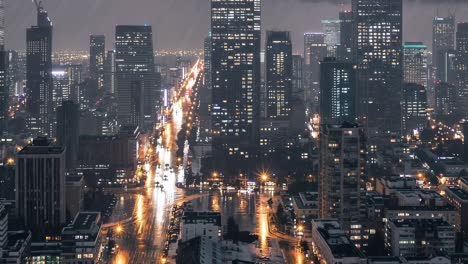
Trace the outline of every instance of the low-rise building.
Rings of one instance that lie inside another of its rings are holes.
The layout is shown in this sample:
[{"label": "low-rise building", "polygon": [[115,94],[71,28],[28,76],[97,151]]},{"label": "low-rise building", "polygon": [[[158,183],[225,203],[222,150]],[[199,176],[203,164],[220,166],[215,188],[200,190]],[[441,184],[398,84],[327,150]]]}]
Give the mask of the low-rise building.
[{"label": "low-rise building", "polygon": [[398,175],[389,175],[391,176],[386,176],[377,180],[376,183],[376,191],[380,194],[384,196],[388,196],[399,190],[407,189],[405,190],[417,189],[416,179],[412,177],[401,177]]},{"label": "low-rise building", "polygon": [[318,192],[300,192],[298,196],[293,196],[293,209],[295,214],[297,218],[308,219],[317,219],[319,216],[319,209]]},{"label": "low-rise building", "polygon": [[62,254],[61,252],[62,259],[62,263],[96,263],[102,253],[101,242],[101,216],[99,212],[79,212],[76,216],[73,222],[62,230],[62,240],[61,244]]},{"label": "low-rise building", "polygon": [[455,225],[457,220],[457,209],[449,203],[447,199],[446,199],[434,190],[428,190],[417,189],[413,190],[398,190],[394,192],[385,212],[385,219],[442,219],[446,221],[451,225]]},{"label": "low-rise building", "polygon": [[444,190],[446,199],[456,208],[456,212],[455,225],[457,231],[464,232],[468,232],[468,221],[465,220],[468,219],[468,192],[462,188],[456,187],[446,187]]},{"label": "low-rise building", "polygon": [[403,256],[407,257],[420,256],[436,256],[454,253],[455,249],[455,228],[447,222],[441,219],[416,219],[394,220],[390,219],[386,222],[385,233],[385,246],[392,256]]},{"label": "low-rise building", "polygon": [[221,238],[222,234],[221,214],[218,212],[188,212],[188,211],[184,213],[182,220],[182,228],[181,241],[184,242],[199,236],[203,236],[211,240],[217,241]]},{"label": "low-rise building", "polygon": [[346,237],[345,232],[336,219],[320,219],[312,221],[312,250],[321,263],[331,263],[354,264],[360,264],[365,262],[365,257],[363,253],[355,247],[353,243]]}]

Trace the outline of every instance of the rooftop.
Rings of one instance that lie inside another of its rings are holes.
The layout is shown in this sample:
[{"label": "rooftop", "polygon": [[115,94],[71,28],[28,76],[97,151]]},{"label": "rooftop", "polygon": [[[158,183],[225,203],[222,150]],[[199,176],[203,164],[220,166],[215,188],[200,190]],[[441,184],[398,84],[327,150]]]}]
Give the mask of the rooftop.
[{"label": "rooftop", "polygon": [[64,152],[65,148],[61,146],[57,145],[56,145],[49,139],[45,137],[39,137],[35,139],[34,139],[32,143],[24,147],[18,154],[21,155],[45,154],[60,154]]},{"label": "rooftop", "polygon": [[355,247],[349,240],[345,235],[339,224],[336,220],[330,219],[324,219],[320,220],[314,220],[313,222],[321,236],[326,242],[332,253],[335,258],[348,258],[353,257],[360,258],[364,258],[364,254]]},{"label": "rooftop", "polygon": [[396,227],[402,228],[407,227],[423,227],[421,226],[428,227],[436,227],[434,226],[441,227],[452,227],[449,223],[442,219],[406,219],[402,220],[391,219],[388,221],[393,222]]},{"label": "rooftop", "polygon": [[466,201],[468,201],[468,192],[465,191],[457,187],[448,187],[447,190],[452,193],[460,199]]},{"label": "rooftop", "polygon": [[183,217],[184,223],[196,223],[200,222],[209,223],[213,223],[217,225],[217,226],[221,226],[221,214],[218,212],[185,212]]},{"label": "rooftop", "polygon": [[101,217],[99,212],[82,212],[78,213],[74,220],[72,224],[72,227],[77,230],[87,230],[91,228],[94,223],[99,223],[101,219],[100,220]]}]

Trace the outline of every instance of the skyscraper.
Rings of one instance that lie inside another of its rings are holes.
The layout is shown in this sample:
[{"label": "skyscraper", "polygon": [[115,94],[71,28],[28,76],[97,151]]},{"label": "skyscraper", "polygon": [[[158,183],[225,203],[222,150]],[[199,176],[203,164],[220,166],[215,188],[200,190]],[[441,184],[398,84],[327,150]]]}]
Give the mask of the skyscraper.
[{"label": "skyscraper", "polygon": [[361,208],[364,204],[365,190],[361,177],[365,174],[367,149],[366,146],[366,137],[363,128],[353,124],[346,123],[342,125],[322,125],[319,141],[320,160],[319,187],[319,212],[321,218],[337,218],[343,226],[345,230],[349,230],[351,225],[359,222],[363,217]]},{"label": "skyscraper", "polygon": [[90,35],[90,58],[89,65],[90,77],[92,81],[97,95],[97,91],[103,91],[104,85],[104,71],[106,55],[105,44],[105,35]]},{"label": "skyscraper", "polygon": [[211,4],[212,62],[212,74],[213,104],[212,108],[213,140],[215,150],[220,150],[229,156],[244,159],[253,158],[258,132],[259,106],[260,70],[261,0],[212,0]]},{"label": "skyscraper", "polygon": [[105,64],[105,65],[104,86],[107,92],[114,94],[115,92],[115,85],[116,87],[115,80],[116,65],[115,56],[115,51],[113,50],[109,50],[106,57]]},{"label": "skyscraper", "polygon": [[353,13],[349,11],[344,11],[339,13],[340,29],[340,42],[339,46],[337,50],[337,56],[338,60],[343,61],[354,61],[355,54],[354,45],[355,45],[354,40],[354,36],[353,31],[354,22]]},{"label": "skyscraper", "polygon": [[454,85],[449,83],[437,81],[435,87],[435,111],[436,115],[441,116],[446,116],[451,115],[455,112],[458,94],[457,87]]},{"label": "skyscraper", "polygon": [[292,62],[292,46],[289,32],[277,31],[267,31],[266,50],[266,100],[267,118],[272,119],[277,119],[288,120],[291,109],[292,81],[292,71],[293,67]]},{"label": "skyscraper", "polygon": [[356,66],[349,62],[340,62],[333,58],[328,57],[324,59],[320,66],[321,77],[320,82],[320,116],[322,124],[341,124],[344,122],[356,123]]},{"label": "skyscraper", "polygon": [[458,65],[457,69],[458,75],[458,81],[459,103],[460,103],[459,107],[461,111],[462,117],[468,118],[468,100],[466,99],[468,95],[468,22],[462,23],[457,23],[456,42],[456,52],[458,59]]},{"label": "skyscraper", "polygon": [[443,63],[445,55],[447,51],[455,49],[455,17],[435,17],[433,20],[433,31],[432,36],[433,40],[432,49],[432,60],[433,68],[435,68],[435,74],[437,80],[442,80],[444,71]]},{"label": "skyscraper", "polygon": [[296,100],[300,102],[304,103],[304,93],[303,82],[303,78],[304,60],[301,55],[293,55],[292,58],[292,97]]},{"label": "skyscraper", "polygon": [[57,139],[57,144],[58,144],[66,148],[66,170],[72,170],[76,168],[78,157],[79,126],[80,120],[79,105],[71,101],[63,101],[57,110],[57,129],[56,133]]},{"label": "skyscraper", "polygon": [[325,34],[321,33],[307,33],[307,40],[305,49],[308,56],[309,57],[304,59],[310,63],[305,65],[305,76],[306,80],[305,85],[306,105],[314,111],[318,111],[318,100],[320,88],[319,84],[320,78],[320,63],[327,55],[327,46],[325,43]]},{"label": "skyscraper", "polygon": [[402,96],[402,131],[405,133],[410,133],[414,129],[423,128],[427,120],[427,94],[425,86],[415,83],[406,83],[403,87]]},{"label": "skyscraper", "polygon": [[427,53],[427,46],[420,42],[406,42],[404,45],[404,58],[403,62],[404,70],[404,82],[409,83],[413,83],[422,85],[427,88],[428,82],[428,76]]},{"label": "skyscraper", "polygon": [[358,70],[358,96],[361,120],[366,121],[366,126],[376,132],[399,133],[401,128],[400,121],[400,99],[402,80],[402,0],[386,0],[382,1],[370,0],[352,0],[352,11],[354,15],[355,28],[354,26]]},{"label": "skyscraper", "polygon": [[327,46],[327,56],[332,57],[336,57],[336,51],[337,47],[340,43],[340,35],[341,37],[340,28],[340,20],[322,20],[322,30],[325,35],[325,37],[324,41]]},{"label": "skyscraper", "polygon": [[6,130],[8,119],[9,94],[9,86],[7,82],[7,73],[6,54],[4,45],[5,41],[5,33],[4,24],[5,18],[4,1],[0,0],[0,135],[2,135]]},{"label": "skyscraper", "polygon": [[53,86],[52,81],[52,24],[47,13],[40,3],[37,7],[37,26],[33,26],[27,30],[26,40],[27,44],[26,48],[27,88],[26,94],[27,96],[27,108],[30,116],[36,120],[39,127],[39,131],[43,134],[50,135],[52,131],[51,122],[53,118],[52,112],[53,108],[52,93]]},{"label": "skyscraper", "polygon": [[[155,115],[157,106],[159,93],[156,86],[155,81],[154,56],[152,34],[152,27],[147,25],[140,26],[124,25],[120,25],[116,27],[116,40],[115,44],[116,50],[115,58],[116,62],[116,88],[118,105],[117,110],[118,120],[121,125],[135,125],[144,126],[138,120],[142,121],[145,115],[150,118]],[[140,101],[143,107],[141,113],[134,113],[130,111],[137,109],[132,104],[135,100]],[[142,96],[138,99],[132,98],[132,94]],[[141,86],[141,92],[136,92],[136,86]],[[141,118],[134,118],[136,114],[140,114]]]},{"label": "skyscraper", "polygon": [[16,211],[19,217],[24,223],[38,238],[45,239],[45,235],[56,235],[66,220],[65,197],[65,149],[60,146],[53,145],[50,140],[46,138],[38,137],[31,143],[18,152],[16,166]]}]

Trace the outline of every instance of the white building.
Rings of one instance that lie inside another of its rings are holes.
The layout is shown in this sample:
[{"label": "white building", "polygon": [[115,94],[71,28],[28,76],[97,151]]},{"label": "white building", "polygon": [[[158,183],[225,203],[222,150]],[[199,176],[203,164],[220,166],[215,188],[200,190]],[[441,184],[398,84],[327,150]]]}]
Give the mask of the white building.
[{"label": "white building", "polygon": [[181,237],[181,241],[184,242],[199,236],[202,236],[208,239],[213,240],[218,240],[222,237],[221,214],[218,212],[185,212],[183,218],[182,232]]},{"label": "white building", "polygon": [[345,235],[345,233],[336,219],[320,219],[312,221],[312,249],[314,253],[320,261],[320,263],[330,263],[353,264],[358,264],[365,263],[365,255],[355,247]]},{"label": "white building", "polygon": [[385,245],[389,251],[394,256],[403,256],[408,257],[437,255],[455,253],[455,231],[454,227],[444,220],[438,219],[406,219],[404,220],[389,220],[386,222],[385,233]]}]

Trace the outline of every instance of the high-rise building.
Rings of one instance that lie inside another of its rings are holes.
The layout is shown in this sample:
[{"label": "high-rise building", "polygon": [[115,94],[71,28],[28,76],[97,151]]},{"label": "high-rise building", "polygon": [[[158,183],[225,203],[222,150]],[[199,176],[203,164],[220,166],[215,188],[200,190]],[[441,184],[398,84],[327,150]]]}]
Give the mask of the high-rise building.
[{"label": "high-rise building", "polygon": [[37,123],[39,132],[46,135],[50,135],[52,131],[53,108],[52,93],[53,86],[52,79],[52,24],[45,10],[40,3],[37,8],[37,25],[27,29],[26,40],[26,47],[27,89],[26,93],[27,97],[27,108],[31,118],[35,119]]},{"label": "high-rise building", "polygon": [[354,23],[354,19],[352,11],[344,11],[339,13],[340,29],[340,42],[339,46],[337,50],[337,58],[341,61],[354,61],[355,57],[354,44],[355,46],[354,39],[353,29]]},{"label": "high-rise building", "polygon": [[321,218],[337,218],[345,230],[350,230],[352,223],[359,223],[363,216],[361,208],[364,204],[365,191],[363,181],[361,180],[365,173],[367,148],[366,147],[366,137],[363,128],[353,124],[345,123],[342,125],[322,125],[319,141],[320,161],[319,165],[320,169],[319,178],[319,208]]},{"label": "high-rise building", "polygon": [[96,90],[96,95],[98,91],[103,91],[104,86],[105,62],[106,58],[105,39],[105,35],[90,35],[90,50],[89,65],[90,77]]},{"label": "high-rise building", "polygon": [[279,31],[267,31],[266,50],[266,99],[267,119],[274,119],[289,120],[291,108],[292,80],[292,46],[289,32]]},{"label": "high-rise building", "polygon": [[304,60],[302,56],[300,55],[293,55],[292,58],[292,95],[293,99],[301,102],[304,103],[304,97],[303,78]]},{"label": "high-rise building", "polygon": [[435,87],[435,111],[436,115],[441,116],[447,116],[452,114],[455,112],[456,108],[458,94],[457,87],[454,85],[449,83],[437,81]]},{"label": "high-rise building", "polygon": [[[7,131],[8,117],[9,119],[8,110],[9,105],[10,91],[9,86],[7,80],[7,61],[5,56],[7,52],[0,46],[0,135]],[[0,5],[0,12],[2,10]]]},{"label": "high-rise building", "polygon": [[113,94],[115,93],[116,85],[115,75],[116,71],[115,50],[109,50],[107,53],[105,64],[105,65],[104,86],[107,92]]},{"label": "high-rise building", "polygon": [[5,43],[5,18],[4,1],[0,0],[0,136],[6,131],[8,119],[9,94],[9,86],[7,82],[7,65],[6,61],[7,61],[5,49],[4,45]]},{"label": "high-rise building", "polygon": [[71,101],[63,101],[57,110],[57,129],[56,133],[57,139],[57,144],[58,144],[66,148],[66,169],[71,170],[75,169],[77,165],[78,155],[79,130],[80,118],[79,109],[79,105]]},{"label": "high-rise building", "polygon": [[212,52],[211,56],[212,68],[212,77],[213,101],[212,108],[213,140],[215,151],[219,150],[233,158],[237,157],[242,159],[253,158],[258,135],[260,74],[261,0],[211,0],[211,28]]},{"label": "high-rise building", "polygon": [[[116,66],[116,89],[118,106],[117,109],[118,120],[121,125],[138,125],[142,128],[144,115],[150,118],[156,114],[159,92],[156,87],[154,63],[153,39],[152,27],[148,25],[137,26],[127,25],[118,25],[116,28],[116,40],[115,44],[116,52],[115,56]],[[136,100],[142,104],[141,112],[131,112],[137,109],[133,103]],[[141,92],[136,92],[136,82],[141,88]],[[133,98],[132,95],[138,95],[142,98]],[[137,114],[142,116],[138,118],[134,118]]]},{"label": "high-rise building", "polygon": [[53,90],[52,94],[53,104],[53,110],[55,111],[61,105],[63,101],[71,100],[77,103],[80,102],[80,85],[82,78],[82,65],[55,65],[52,72],[53,82]]},{"label": "high-rise building", "polygon": [[16,170],[16,211],[18,216],[33,233],[36,236],[44,240],[47,235],[59,234],[61,226],[65,223],[66,219],[65,196],[65,147],[53,145],[49,139],[42,137],[38,137],[30,144],[17,153]]},{"label": "high-rise building", "polygon": [[457,24],[456,41],[456,52],[458,59],[458,65],[457,69],[458,75],[459,95],[459,104],[460,112],[464,118],[468,118],[468,100],[465,99],[468,95],[468,22],[467,22]]},{"label": "high-rise building", "polygon": [[340,43],[340,35],[341,37],[340,28],[340,20],[322,20],[322,30],[325,35],[325,37],[324,41],[327,46],[327,56],[332,57],[336,57],[336,51],[337,47]]},{"label": "high-rise building", "polygon": [[212,79],[211,74],[212,70],[211,55],[211,51],[212,47],[211,42],[211,32],[204,40],[204,84],[200,90],[200,104],[199,109],[200,133],[198,141],[203,142],[211,142],[211,135],[212,137],[211,128],[211,115],[212,93]]},{"label": "high-rise building", "polygon": [[402,94],[402,100],[401,104],[402,114],[402,133],[409,133],[415,129],[423,128],[427,121],[427,96],[426,87],[420,84],[414,83],[405,83],[403,87]]},{"label": "high-rise building", "polygon": [[306,102],[307,106],[312,108],[314,112],[318,110],[318,100],[320,88],[319,84],[320,78],[320,63],[327,55],[327,46],[325,43],[325,34],[321,33],[306,33],[305,38],[307,35],[305,46],[306,44],[305,51],[308,57],[304,60],[310,62],[305,65],[305,76],[306,80],[305,85]]},{"label": "high-rise building", "polygon": [[356,66],[349,62],[341,62],[334,59],[336,58],[326,57],[320,66],[321,79],[320,80],[320,116],[322,124],[340,124],[344,122],[356,123]]},{"label": "high-rise building", "polygon": [[420,42],[406,42],[404,45],[404,58],[403,62],[404,70],[404,82],[409,83],[413,83],[421,85],[427,88],[428,82],[428,75],[427,50],[427,46]]},{"label": "high-rise building", "polygon": [[399,133],[401,128],[400,123],[400,98],[403,73],[402,72],[402,0],[387,0],[383,1],[369,0],[352,0],[352,11],[354,15],[355,29],[358,72],[358,104],[361,108],[359,112],[362,119],[373,135],[377,131],[388,133]]},{"label": "high-rise building", "polygon": [[435,76],[437,80],[442,80],[445,71],[443,65],[444,58],[447,51],[455,49],[455,17],[436,17],[433,19],[433,23],[432,42],[433,40],[432,49],[432,64],[435,71]]}]

